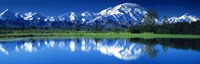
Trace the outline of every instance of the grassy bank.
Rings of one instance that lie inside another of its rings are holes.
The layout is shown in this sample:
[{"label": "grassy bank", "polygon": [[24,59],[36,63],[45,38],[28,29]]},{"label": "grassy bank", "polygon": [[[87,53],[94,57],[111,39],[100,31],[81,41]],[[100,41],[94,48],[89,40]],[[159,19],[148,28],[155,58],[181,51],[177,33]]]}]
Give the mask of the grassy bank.
[{"label": "grassy bank", "polygon": [[139,34],[123,33],[109,33],[111,32],[105,33],[100,33],[84,32],[54,32],[50,33],[52,32],[45,33],[35,32],[31,33],[30,31],[30,33],[16,32],[17,33],[12,33],[0,34],[0,38],[13,37],[53,37],[51,36],[56,37],[91,37],[106,38],[200,38],[200,35],[191,35],[175,34],[159,34],[147,33]]}]

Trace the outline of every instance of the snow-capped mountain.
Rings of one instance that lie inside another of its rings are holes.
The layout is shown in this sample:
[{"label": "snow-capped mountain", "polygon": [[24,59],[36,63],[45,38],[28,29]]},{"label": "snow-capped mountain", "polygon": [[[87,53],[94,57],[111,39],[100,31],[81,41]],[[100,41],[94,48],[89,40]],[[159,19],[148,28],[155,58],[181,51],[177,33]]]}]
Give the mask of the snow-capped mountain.
[{"label": "snow-capped mountain", "polygon": [[182,22],[194,22],[200,19],[196,17],[188,14],[188,13],[185,14],[179,17],[172,17],[168,19],[169,23],[173,23]]},{"label": "snow-capped mountain", "polygon": [[81,15],[81,20],[82,22],[86,22],[90,21],[100,15],[100,14],[92,12],[86,11],[87,12],[83,12]]},{"label": "snow-capped mountain", "polygon": [[121,25],[128,26],[126,27],[136,25],[140,23],[143,16],[145,16],[147,13],[144,8],[139,6],[138,4],[128,3],[125,3],[118,5],[114,7],[110,7],[106,9],[101,11],[99,14],[103,16],[97,17],[96,16],[95,20],[102,21],[114,21],[110,23],[112,23]]},{"label": "snow-capped mountain", "polygon": [[25,20],[34,20],[32,19],[39,20],[44,20],[46,17],[43,15],[42,14],[29,12],[30,13],[24,13],[24,14],[19,12],[15,13],[11,11],[8,9],[7,9],[0,14],[0,19],[3,20],[11,20],[16,21],[16,19],[23,18]]},{"label": "snow-capped mountain", "polygon": [[3,20],[15,20],[16,18],[15,13],[12,12],[8,9],[7,9],[0,14],[0,19]]},{"label": "snow-capped mountain", "polygon": [[25,19],[23,20],[43,20],[47,17],[42,14],[30,12],[29,13],[25,13],[23,18]]},{"label": "snow-capped mountain", "polygon": [[58,19],[53,16],[47,16],[44,21],[52,21],[52,22],[57,20]]},{"label": "snow-capped mountain", "polygon": [[23,13],[17,12],[16,14],[15,12],[15,17],[19,19],[24,19],[24,14]]},{"label": "snow-capped mountain", "polygon": [[110,7],[101,11],[101,12],[98,13],[101,14],[97,16],[93,19],[89,21],[91,22],[87,25],[91,25],[90,26],[97,24],[96,23],[100,26],[107,28],[113,28],[117,27],[121,28],[133,26],[141,23],[141,21],[142,17],[146,15],[147,14],[147,10],[146,12],[145,9],[137,4],[129,3],[122,3],[124,4],[120,4],[114,7]]},{"label": "snow-capped mountain", "polygon": [[132,22],[136,21],[137,22],[141,21],[141,18],[145,15],[147,14],[147,10],[146,12],[145,9],[141,7],[137,4],[129,3],[125,3],[118,5],[114,7],[110,7],[106,9],[101,11],[100,14],[105,17],[107,17],[114,21],[125,21]]},{"label": "snow-capped mountain", "polygon": [[70,22],[79,21],[80,20],[79,15],[74,12],[68,12],[70,13],[63,14],[59,16],[58,17],[59,21],[72,21]]}]

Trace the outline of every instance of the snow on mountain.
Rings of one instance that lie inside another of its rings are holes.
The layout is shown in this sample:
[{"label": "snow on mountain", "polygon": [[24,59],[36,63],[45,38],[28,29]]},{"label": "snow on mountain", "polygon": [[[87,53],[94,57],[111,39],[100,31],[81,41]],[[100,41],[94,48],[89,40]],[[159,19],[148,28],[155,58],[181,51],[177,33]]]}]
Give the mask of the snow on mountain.
[{"label": "snow on mountain", "polygon": [[100,15],[97,13],[95,13],[87,11],[85,13],[84,11],[81,15],[81,20],[82,22],[86,22],[91,20],[97,17],[98,16]]},{"label": "snow on mountain", "polygon": [[22,13],[18,12],[16,14],[15,12],[15,17],[19,19],[23,19],[24,15]]},{"label": "snow on mountain", "polygon": [[80,20],[78,15],[74,12],[70,12],[70,13],[63,14],[59,16],[58,15],[58,20],[61,21],[71,21],[71,22],[75,21],[79,21]]},{"label": "snow on mountain", "polygon": [[21,13],[15,13],[11,11],[8,9],[7,9],[1,13],[0,16],[0,20],[2,20],[0,24],[0,26],[6,26],[10,28],[19,28],[23,26],[25,26],[25,24],[23,20],[22,15]]},{"label": "snow on mountain", "polygon": [[15,13],[12,12],[8,9],[7,9],[0,14],[0,19],[5,20],[12,20],[16,19]]},{"label": "snow on mountain", "polygon": [[185,14],[179,17],[172,17],[168,19],[169,23],[173,23],[182,22],[194,22],[200,19],[196,17],[188,14],[188,13]]},{"label": "snow on mountain", "polygon": [[99,12],[100,15],[95,17],[94,19],[90,20],[90,24],[91,23],[90,25],[94,25],[96,23],[97,23],[101,26],[106,27],[110,27],[108,28],[113,27],[113,28],[116,27],[127,27],[140,24],[141,22],[142,17],[146,15],[147,14],[147,10],[146,12],[145,9],[137,4],[131,3],[122,3],[124,4],[120,4],[114,7],[110,7],[101,11],[102,12]]},{"label": "snow on mountain", "polygon": [[35,18],[31,17],[35,14],[31,12],[23,14],[25,15],[24,20],[33,20]]},{"label": "snow on mountain", "polygon": [[123,21],[136,22],[140,22],[142,17],[147,14],[147,10],[146,12],[144,8],[139,6],[138,4],[128,3],[124,3],[119,5],[118,5],[114,7],[110,7],[106,9],[101,11],[100,14],[105,17],[107,17],[114,21]]},{"label": "snow on mountain", "polygon": [[25,13],[24,16],[24,20],[44,20],[46,17],[42,14],[30,12],[29,13]]},{"label": "snow on mountain", "polygon": [[71,13],[69,17],[70,17],[70,21],[74,21],[75,19],[75,15],[76,17],[75,13]]},{"label": "snow on mountain", "polygon": [[[41,27],[51,26],[52,27],[69,27],[67,28],[73,27],[77,25],[80,25],[80,27],[85,27],[85,28],[97,26],[97,25],[102,27],[103,28],[114,28],[118,27],[120,28],[124,28],[136,25],[141,25],[144,21],[141,19],[145,16],[147,16],[148,12],[142,7],[137,4],[133,3],[122,3],[124,4],[120,4],[114,7],[110,7],[101,11],[98,13],[91,12],[87,11],[80,14],[73,12],[66,13],[58,16],[45,16],[45,15],[33,12],[23,13],[17,12],[19,13],[14,13],[7,9],[1,13],[0,14],[0,20],[13,20],[11,21],[3,21],[0,23],[1,25],[12,26],[18,26],[23,25],[21,26],[26,26],[30,27],[32,24],[32,26]],[[199,20],[200,19],[196,17],[188,14],[185,14],[179,17],[172,17],[168,19],[169,23],[186,22],[191,22]],[[155,19],[157,25],[162,23],[157,19]]]},{"label": "snow on mountain", "polygon": [[53,16],[47,16],[44,21],[56,21],[56,18]]}]

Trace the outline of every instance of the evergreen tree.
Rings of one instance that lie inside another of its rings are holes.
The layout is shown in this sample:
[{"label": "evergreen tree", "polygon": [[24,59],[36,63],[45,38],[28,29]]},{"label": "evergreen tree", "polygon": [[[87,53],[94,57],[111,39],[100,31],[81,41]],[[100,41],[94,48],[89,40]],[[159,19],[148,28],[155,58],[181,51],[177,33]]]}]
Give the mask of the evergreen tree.
[{"label": "evergreen tree", "polygon": [[142,20],[144,23],[144,25],[155,25],[156,21],[157,20],[154,20],[158,18],[158,14],[157,11],[152,10],[148,12],[148,14],[143,17]]},{"label": "evergreen tree", "polygon": [[79,24],[76,24],[75,29],[76,27],[76,31],[80,31],[80,27]]},{"label": "evergreen tree", "polygon": [[169,24],[168,17],[166,16],[164,16],[162,20],[163,24]]}]

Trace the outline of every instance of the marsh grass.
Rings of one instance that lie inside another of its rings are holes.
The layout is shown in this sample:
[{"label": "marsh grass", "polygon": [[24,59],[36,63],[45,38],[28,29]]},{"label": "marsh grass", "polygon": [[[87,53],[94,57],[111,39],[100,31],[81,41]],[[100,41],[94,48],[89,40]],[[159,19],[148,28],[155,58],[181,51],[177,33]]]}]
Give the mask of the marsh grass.
[{"label": "marsh grass", "polygon": [[75,31],[59,30],[22,30],[24,31],[20,30],[15,30],[11,31],[2,33],[0,33],[0,37],[2,38],[9,37],[48,37],[52,36],[57,37],[91,37],[106,38],[200,38],[200,35],[196,35],[184,34],[162,34],[146,33],[138,33],[136,34],[124,32],[100,32],[84,31]]}]

